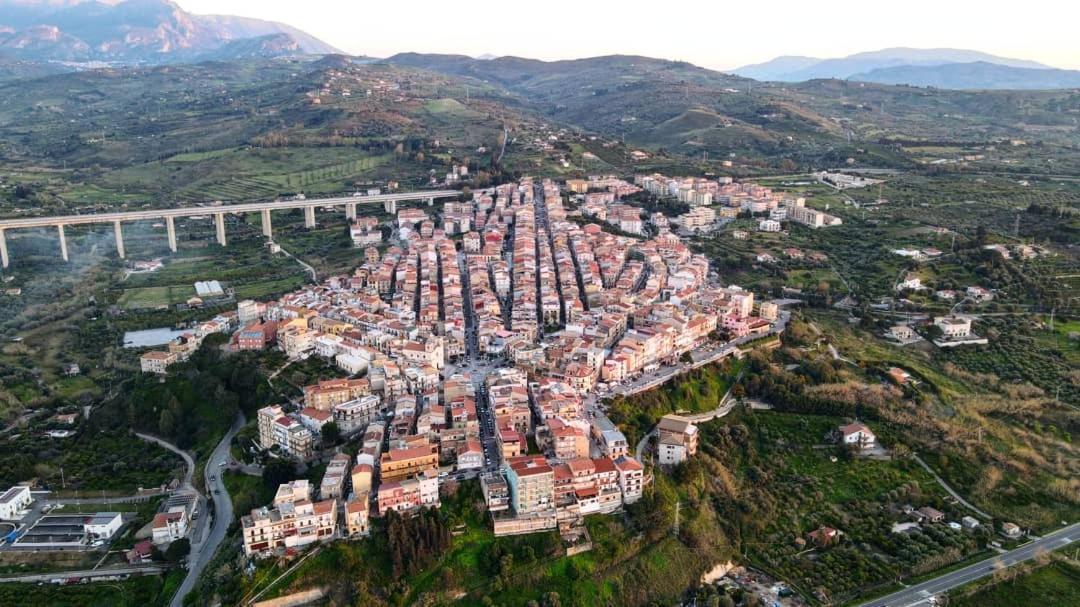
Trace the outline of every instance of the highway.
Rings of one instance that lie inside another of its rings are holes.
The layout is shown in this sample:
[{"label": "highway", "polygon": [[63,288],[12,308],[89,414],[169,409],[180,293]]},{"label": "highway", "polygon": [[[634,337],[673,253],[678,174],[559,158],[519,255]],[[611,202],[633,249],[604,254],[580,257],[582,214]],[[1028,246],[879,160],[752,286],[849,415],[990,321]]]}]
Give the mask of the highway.
[{"label": "highway", "polygon": [[1040,554],[1059,549],[1080,540],[1080,523],[1075,523],[1010,551],[963,568],[943,574],[925,582],[911,586],[900,591],[862,603],[859,607],[913,607],[923,605],[930,605],[930,598],[982,578],[992,575],[995,570],[1010,567],[1032,559]]},{"label": "highway", "polygon": [[234,517],[231,499],[224,484],[221,474],[225,469],[218,464],[227,460],[232,439],[247,421],[241,413],[237,418],[233,425],[215,448],[205,464],[204,479],[210,491],[209,497],[214,503],[214,514],[212,523],[208,536],[206,530],[207,521],[211,518],[205,511],[192,535],[192,549],[188,559],[188,573],[170,603],[170,607],[182,607],[186,595],[192,590],[200,575],[214,555]]}]

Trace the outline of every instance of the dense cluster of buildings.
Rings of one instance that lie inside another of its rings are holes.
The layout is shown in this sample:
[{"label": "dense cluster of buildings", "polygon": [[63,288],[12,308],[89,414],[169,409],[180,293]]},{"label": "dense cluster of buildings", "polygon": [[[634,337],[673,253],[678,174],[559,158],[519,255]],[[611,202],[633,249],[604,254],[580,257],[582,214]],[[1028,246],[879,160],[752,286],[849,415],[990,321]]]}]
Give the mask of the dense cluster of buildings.
[{"label": "dense cluster of buildings", "polygon": [[[270,302],[240,301],[232,347],[239,349],[278,347],[291,358],[322,357],[348,376],[304,387],[303,407],[272,405],[257,412],[259,443],[279,456],[308,459],[319,456],[320,435],[329,422],[363,442],[356,458],[335,454],[319,487],[283,486],[271,507],[257,509],[243,519],[245,552],[259,555],[329,537],[366,534],[368,517],[440,505],[440,486],[449,474],[458,479],[478,476],[499,535],[576,525],[588,513],[613,511],[638,499],[648,481],[643,466],[631,456],[626,438],[589,402],[599,385],[628,381],[700,347],[720,329],[735,337],[767,332],[772,322],[756,313],[752,292],[710,284],[708,259],[695,253],[658,218],[651,220],[658,230],[651,238],[634,237],[571,220],[558,184],[527,179],[446,204],[438,216],[416,208],[399,209],[394,222],[398,239],[379,252],[375,240],[356,242],[364,248],[363,263],[349,275],[336,275]],[[615,178],[593,178],[568,185],[602,216],[642,219],[641,210],[618,201],[641,187]],[[665,461],[678,462],[696,451],[696,427],[688,424],[665,435]],[[355,239],[382,232],[379,224],[358,220],[351,230]],[[623,232],[645,233],[638,225],[617,225]],[[729,185],[712,182],[718,195]],[[712,209],[698,207],[694,212],[703,216]]]}]

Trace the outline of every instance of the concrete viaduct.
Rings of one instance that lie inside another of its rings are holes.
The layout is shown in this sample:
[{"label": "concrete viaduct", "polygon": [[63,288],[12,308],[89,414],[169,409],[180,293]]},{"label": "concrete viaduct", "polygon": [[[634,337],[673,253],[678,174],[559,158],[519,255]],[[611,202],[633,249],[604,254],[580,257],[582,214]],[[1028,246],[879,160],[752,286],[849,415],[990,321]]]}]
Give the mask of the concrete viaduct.
[{"label": "concrete viaduct", "polygon": [[226,246],[225,215],[261,212],[263,235],[272,238],[271,211],[304,209],[306,227],[315,228],[315,208],[344,206],[348,221],[355,219],[357,205],[382,204],[387,213],[396,213],[397,202],[412,200],[425,200],[430,207],[435,200],[460,196],[460,192],[456,190],[431,190],[357,197],[346,197],[232,204],[221,205],[102,213],[0,220],[0,260],[3,268],[8,268],[10,263],[5,234],[8,230],[24,228],[57,227],[61,256],[65,262],[69,260],[65,231],[65,226],[74,225],[113,223],[116,247],[119,257],[124,258],[125,252],[121,224],[126,221],[165,219],[169,247],[172,252],[177,252],[175,218],[210,215],[215,217],[217,243]]}]

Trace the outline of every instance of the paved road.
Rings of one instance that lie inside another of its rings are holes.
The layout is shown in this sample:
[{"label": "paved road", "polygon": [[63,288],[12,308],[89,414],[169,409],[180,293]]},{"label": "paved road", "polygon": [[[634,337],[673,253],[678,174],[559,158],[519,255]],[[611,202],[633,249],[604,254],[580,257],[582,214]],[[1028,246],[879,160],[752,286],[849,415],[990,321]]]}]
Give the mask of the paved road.
[{"label": "paved road", "polygon": [[[192,549],[188,559],[188,574],[170,603],[170,607],[181,607],[186,596],[192,589],[208,563],[213,557],[233,519],[233,511],[231,499],[222,480],[219,463],[227,460],[232,439],[247,421],[241,413],[208,459],[204,472],[204,480],[212,493],[210,495],[214,503],[214,515],[209,534],[206,533],[206,525],[210,517],[206,511],[200,518],[197,528],[192,535]],[[215,480],[208,480],[213,476]]]},{"label": "paved road", "polygon": [[[731,389],[730,386],[717,407],[712,410],[700,413],[683,415],[682,416],[696,423],[701,423],[725,416],[734,408],[737,401],[730,399]],[[643,455],[649,439],[654,436],[656,431],[654,426],[647,434],[640,439],[636,447],[635,455],[638,461],[643,461]],[[732,383],[732,387],[738,383],[738,378]]]},{"label": "paved road", "polygon": [[185,461],[186,467],[186,471],[182,485],[182,488],[189,489],[193,489],[192,481],[193,477],[195,464],[191,454],[180,449],[175,445],[155,436],[138,432],[134,432],[138,437],[144,440],[155,443],[179,455]]},{"label": "paved road", "polygon": [[930,604],[930,598],[990,575],[997,569],[1009,567],[1032,559],[1041,553],[1059,549],[1080,540],[1080,523],[1075,523],[1015,549],[966,567],[945,574],[886,596],[862,603],[859,607],[911,607]]},{"label": "paved road", "polygon": [[960,503],[981,517],[986,520],[990,520],[992,517],[966,500],[954,490],[927,464],[916,454],[913,454],[913,458],[929,473],[933,476],[938,483],[954,498]]},{"label": "paved road", "polygon": [[95,578],[119,575],[133,575],[158,574],[168,569],[164,566],[158,565],[141,565],[139,566],[127,566],[89,570],[59,571],[47,573],[10,576],[0,577],[0,583],[9,582],[23,582],[27,583],[48,582],[54,579],[85,578]]}]

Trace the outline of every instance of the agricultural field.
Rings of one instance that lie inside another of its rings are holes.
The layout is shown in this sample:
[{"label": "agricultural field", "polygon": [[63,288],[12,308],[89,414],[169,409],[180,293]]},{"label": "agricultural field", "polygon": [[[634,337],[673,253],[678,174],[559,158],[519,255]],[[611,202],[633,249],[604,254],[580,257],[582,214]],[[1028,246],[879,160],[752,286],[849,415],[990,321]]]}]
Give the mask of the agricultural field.
[{"label": "agricultural field", "polygon": [[153,488],[167,483],[174,478],[182,478],[183,462],[173,453],[159,446],[145,442],[125,431],[99,432],[95,429],[84,425],[75,436],[62,439],[51,439],[43,434],[44,429],[60,427],[47,421],[30,423],[19,436],[9,436],[0,442],[0,452],[7,463],[0,475],[0,484],[7,486],[29,478],[37,478],[41,485],[55,491],[69,493],[76,491],[106,491],[111,494],[130,495],[140,488]]},{"label": "agricultural field", "polygon": [[1018,567],[1016,571],[1006,571],[992,577],[989,581],[976,583],[953,591],[949,596],[949,604],[959,607],[1040,607],[1048,605],[1071,605],[1080,604],[1080,565],[1066,555],[1048,555],[1049,563],[1042,562]]},{"label": "agricultural field", "polygon": [[264,200],[303,192],[310,195],[348,193],[351,184],[371,180],[377,168],[392,161],[393,154],[374,154],[350,148],[300,148],[270,149],[243,147],[200,153],[179,154],[161,161],[128,167],[109,172],[97,182],[60,192],[59,196],[73,204],[92,204],[113,201],[120,193],[159,204],[173,205],[186,202],[205,202],[219,200],[226,202]]},{"label": "agricultural field", "polygon": [[[806,366],[809,361],[831,358],[824,346],[831,343],[848,363],[833,361],[830,366],[883,384],[884,370],[896,366],[910,372],[918,383],[902,387],[902,397],[889,400],[884,406],[862,407],[862,415],[879,420],[878,433],[921,453],[930,466],[970,501],[999,518],[1039,529],[1055,528],[1062,520],[1074,520],[1080,513],[1076,490],[1078,454],[1074,445],[1078,425],[1074,392],[1075,344],[1071,353],[1040,345],[1061,337],[1041,323],[995,318],[987,325],[976,324],[977,330],[994,337],[990,345],[944,351],[925,343],[900,348],[850,322],[841,313],[816,311],[805,313],[819,334],[796,322],[787,340],[793,347],[782,350],[780,359]],[[872,330],[881,331],[886,323],[881,323]],[[875,376],[862,375],[871,370]]]}]

